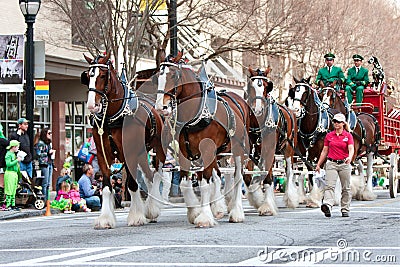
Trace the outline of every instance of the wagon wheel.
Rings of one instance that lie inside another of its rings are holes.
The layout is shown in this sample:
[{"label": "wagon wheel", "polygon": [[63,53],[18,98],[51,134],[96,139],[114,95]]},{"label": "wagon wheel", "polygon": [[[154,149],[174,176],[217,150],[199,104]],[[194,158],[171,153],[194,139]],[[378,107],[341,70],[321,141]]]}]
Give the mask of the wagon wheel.
[{"label": "wagon wheel", "polygon": [[39,210],[42,210],[44,208],[45,204],[44,200],[41,199],[37,199],[34,203],[35,208]]},{"label": "wagon wheel", "polygon": [[398,192],[398,183],[399,185],[398,176],[398,158],[396,153],[391,153],[390,156],[390,160],[389,179],[389,185],[390,197],[395,199]]}]

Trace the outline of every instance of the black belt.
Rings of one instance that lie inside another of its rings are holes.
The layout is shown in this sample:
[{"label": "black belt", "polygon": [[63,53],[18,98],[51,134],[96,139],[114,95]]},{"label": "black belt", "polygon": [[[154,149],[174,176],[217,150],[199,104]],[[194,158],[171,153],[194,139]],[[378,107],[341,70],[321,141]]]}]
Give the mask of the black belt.
[{"label": "black belt", "polygon": [[336,160],[329,158],[328,159],[328,160],[334,162],[338,164],[342,164],[345,163],[345,159],[341,160]]}]

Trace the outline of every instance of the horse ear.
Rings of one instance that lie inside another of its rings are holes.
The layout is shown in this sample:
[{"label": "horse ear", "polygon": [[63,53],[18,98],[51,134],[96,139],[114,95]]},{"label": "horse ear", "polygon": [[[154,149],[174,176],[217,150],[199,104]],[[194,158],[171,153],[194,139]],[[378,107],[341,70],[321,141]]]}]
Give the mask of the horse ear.
[{"label": "horse ear", "polygon": [[251,76],[255,76],[254,70],[253,70],[249,65],[248,70]]},{"label": "horse ear", "polygon": [[300,82],[294,75],[293,78],[295,82],[295,83],[299,83]]},{"label": "horse ear", "polygon": [[273,69],[269,66],[268,66],[265,71],[264,74],[265,72],[265,76],[267,76],[272,70]]},{"label": "horse ear", "polygon": [[93,62],[93,59],[90,58],[84,54],[83,55],[86,61],[90,64]]},{"label": "horse ear", "polygon": [[106,56],[104,60],[106,62],[110,59],[111,53],[111,51],[108,51],[106,54]]},{"label": "horse ear", "polygon": [[177,57],[174,58],[174,62],[177,63],[180,61],[183,55],[183,51],[179,51]]},{"label": "horse ear", "polygon": [[310,84],[311,76],[309,76],[306,80],[307,83]]},{"label": "horse ear", "polygon": [[159,52],[159,56],[160,62],[164,62],[166,57],[166,53],[164,49],[160,49]]}]

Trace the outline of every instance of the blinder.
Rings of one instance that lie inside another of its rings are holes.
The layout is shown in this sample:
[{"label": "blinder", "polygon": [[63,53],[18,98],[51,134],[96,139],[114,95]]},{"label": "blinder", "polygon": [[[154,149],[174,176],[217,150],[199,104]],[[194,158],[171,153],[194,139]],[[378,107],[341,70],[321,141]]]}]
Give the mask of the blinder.
[{"label": "blinder", "polygon": [[81,84],[88,86],[89,86],[89,84],[88,71],[83,71],[81,74]]}]

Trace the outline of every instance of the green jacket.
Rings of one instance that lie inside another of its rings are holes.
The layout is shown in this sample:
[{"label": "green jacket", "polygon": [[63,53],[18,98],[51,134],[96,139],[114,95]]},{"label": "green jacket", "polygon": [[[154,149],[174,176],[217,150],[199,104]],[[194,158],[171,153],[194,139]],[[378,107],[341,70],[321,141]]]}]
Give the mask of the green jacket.
[{"label": "green jacket", "polygon": [[347,76],[346,84],[351,86],[351,87],[355,86],[362,85],[365,87],[369,82],[368,71],[369,70],[361,66],[357,74],[356,72],[356,68],[354,65],[352,68],[348,69]]},{"label": "green jacket", "polygon": [[329,82],[330,83],[334,82],[335,80],[339,80],[343,83],[345,81],[345,77],[343,72],[341,68],[336,66],[332,66],[331,68],[331,72],[328,71],[328,66],[321,68],[318,72],[315,82],[318,86],[320,81],[323,81],[324,85],[327,86]]},{"label": "green jacket", "polygon": [[7,152],[5,157],[6,165],[6,171],[10,171],[19,172],[20,169],[18,161],[16,156],[14,152],[8,151]]}]

